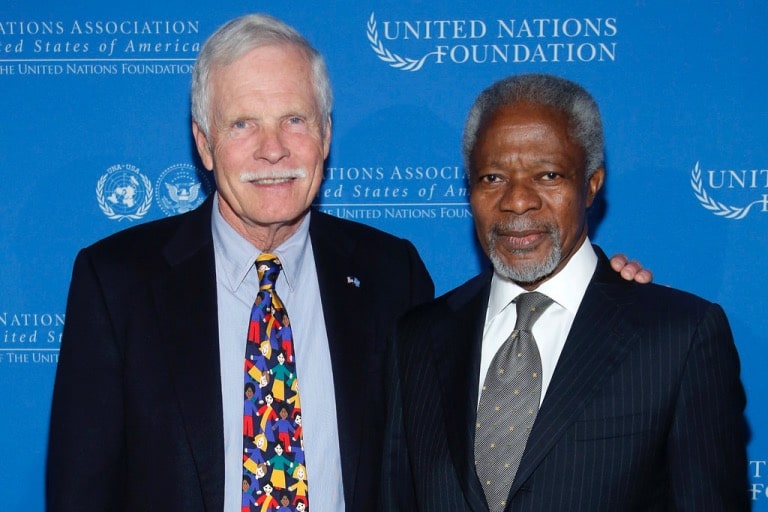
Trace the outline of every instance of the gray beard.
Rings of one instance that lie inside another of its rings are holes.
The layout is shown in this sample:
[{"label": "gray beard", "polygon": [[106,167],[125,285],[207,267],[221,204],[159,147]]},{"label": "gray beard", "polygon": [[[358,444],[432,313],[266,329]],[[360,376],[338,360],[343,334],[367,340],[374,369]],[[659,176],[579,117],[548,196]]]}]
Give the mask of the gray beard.
[{"label": "gray beard", "polygon": [[[523,264],[511,265],[503,261],[496,251],[496,242],[498,238],[496,225],[493,225],[487,236],[489,251],[489,257],[496,272],[500,275],[516,283],[528,284],[537,282],[552,273],[560,262],[562,255],[562,247],[560,242],[559,229],[555,226],[547,225],[547,235],[552,243],[552,249],[544,260]],[[528,227],[526,222],[513,222],[508,226],[512,230],[522,230]],[[524,254],[525,251],[514,251],[519,254]]]}]

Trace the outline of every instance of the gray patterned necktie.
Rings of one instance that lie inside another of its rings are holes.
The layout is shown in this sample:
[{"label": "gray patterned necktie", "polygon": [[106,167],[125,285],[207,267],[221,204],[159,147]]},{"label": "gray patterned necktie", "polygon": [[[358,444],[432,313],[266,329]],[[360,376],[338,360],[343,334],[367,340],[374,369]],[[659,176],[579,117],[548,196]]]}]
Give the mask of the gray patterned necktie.
[{"label": "gray patterned necktie", "polygon": [[531,328],[540,316],[553,301],[548,297],[538,292],[520,294],[516,299],[517,317],[514,330],[495,355],[489,367],[481,393],[477,416],[475,443],[475,465],[491,512],[504,511],[509,491],[523,454],[529,433],[537,415],[541,392],[541,359]]}]

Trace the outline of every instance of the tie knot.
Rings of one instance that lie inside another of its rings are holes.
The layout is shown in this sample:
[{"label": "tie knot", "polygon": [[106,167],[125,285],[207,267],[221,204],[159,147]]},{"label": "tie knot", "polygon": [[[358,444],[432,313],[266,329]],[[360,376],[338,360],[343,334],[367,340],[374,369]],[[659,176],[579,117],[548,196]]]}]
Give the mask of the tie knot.
[{"label": "tie knot", "polygon": [[521,293],[515,300],[517,313],[517,317],[515,326],[515,330],[531,331],[533,325],[553,301],[550,297],[538,292]]},{"label": "tie knot", "polygon": [[278,257],[272,254],[266,253],[262,253],[256,260],[256,267],[260,284],[260,288],[274,288],[277,279],[282,267],[281,263]]}]

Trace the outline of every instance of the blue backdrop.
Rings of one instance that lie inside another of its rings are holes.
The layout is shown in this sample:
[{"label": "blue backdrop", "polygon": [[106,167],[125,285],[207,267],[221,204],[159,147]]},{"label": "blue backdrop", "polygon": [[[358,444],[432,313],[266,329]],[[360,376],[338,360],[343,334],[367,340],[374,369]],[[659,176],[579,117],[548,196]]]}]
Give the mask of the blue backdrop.
[{"label": "blue backdrop", "polygon": [[266,11],[297,27],[326,55],[336,96],[332,150],[318,206],[335,215],[360,220],[411,239],[421,252],[441,294],[479,271],[459,148],[464,116],[477,93],[499,77],[518,72],[540,71],[563,75],[585,85],[601,104],[607,138],[608,181],[592,238],[609,252],[626,252],[654,270],[658,282],[688,290],[722,304],[730,318],[741,357],[751,431],[749,473],[754,509],[768,511],[768,391],[765,378],[768,289],[764,255],[768,252],[768,101],[764,88],[768,74],[764,37],[768,11],[759,0],[732,2],[592,1],[583,6],[571,1],[391,1],[281,2],[244,0],[132,2],[121,5],[86,0],[77,8],[40,0],[10,1],[0,8],[0,162],[4,171],[0,191],[1,244],[0,303],[0,507],[4,510],[43,511],[43,479],[50,401],[72,262],[78,249],[117,230],[192,208],[211,192],[211,183],[197,171],[188,113],[190,70],[202,42],[218,25],[240,13]]}]

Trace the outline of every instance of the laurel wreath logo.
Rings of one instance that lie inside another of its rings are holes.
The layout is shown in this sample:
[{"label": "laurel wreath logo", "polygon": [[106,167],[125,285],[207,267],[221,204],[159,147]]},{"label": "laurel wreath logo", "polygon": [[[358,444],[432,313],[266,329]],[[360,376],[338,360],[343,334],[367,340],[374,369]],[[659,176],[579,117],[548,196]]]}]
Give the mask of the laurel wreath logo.
[{"label": "laurel wreath logo", "polygon": [[414,59],[400,56],[392,53],[384,47],[379,38],[374,12],[372,12],[367,25],[367,37],[373,50],[381,60],[389,64],[390,66],[401,70],[414,72],[419,70],[424,64],[427,58],[430,54],[425,55],[420,59]]},{"label": "laurel wreath logo", "polygon": [[97,183],[96,190],[98,204],[103,213],[110,219],[120,221],[124,219],[134,220],[138,220],[145,216],[149,209],[152,203],[153,191],[151,183],[147,177],[137,172],[147,192],[144,200],[135,213],[131,214],[117,214],[114,210],[104,198],[104,188],[109,172],[100,178]]},{"label": "laurel wreath logo", "polygon": [[737,207],[726,205],[710,197],[702,184],[700,163],[697,161],[691,173],[691,185],[694,191],[694,194],[704,208],[711,211],[716,215],[730,219],[739,220],[743,219],[749,212],[751,206],[762,201],[757,201],[750,204],[745,207]]}]

